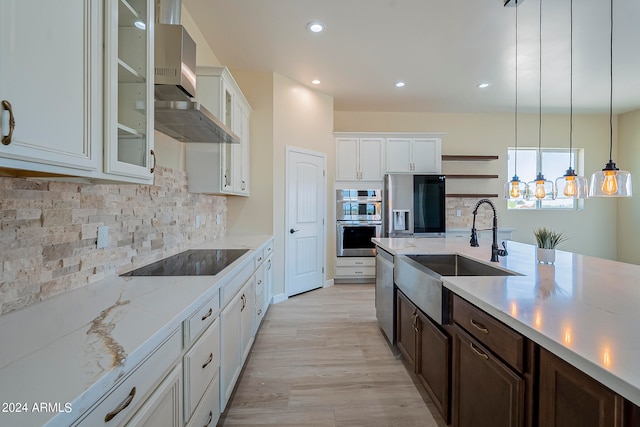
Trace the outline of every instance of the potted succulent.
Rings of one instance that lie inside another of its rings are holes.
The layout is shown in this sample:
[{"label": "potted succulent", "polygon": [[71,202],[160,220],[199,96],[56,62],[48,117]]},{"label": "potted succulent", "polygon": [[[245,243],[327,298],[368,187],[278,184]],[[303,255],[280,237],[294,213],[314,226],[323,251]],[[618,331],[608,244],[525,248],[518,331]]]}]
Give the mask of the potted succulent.
[{"label": "potted succulent", "polygon": [[555,249],[557,245],[568,239],[564,233],[554,231],[545,227],[541,227],[534,230],[533,232],[536,239],[537,247],[537,260],[541,263],[553,264],[555,261]]}]

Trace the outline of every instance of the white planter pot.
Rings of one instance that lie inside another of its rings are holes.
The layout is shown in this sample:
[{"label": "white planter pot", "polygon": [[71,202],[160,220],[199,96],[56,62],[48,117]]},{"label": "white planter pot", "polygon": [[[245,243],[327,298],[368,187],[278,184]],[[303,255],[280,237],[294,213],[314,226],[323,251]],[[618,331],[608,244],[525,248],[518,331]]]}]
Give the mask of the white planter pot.
[{"label": "white planter pot", "polygon": [[553,264],[555,261],[555,249],[554,249],[537,248],[537,254],[536,252],[537,259],[539,263],[549,264]]}]

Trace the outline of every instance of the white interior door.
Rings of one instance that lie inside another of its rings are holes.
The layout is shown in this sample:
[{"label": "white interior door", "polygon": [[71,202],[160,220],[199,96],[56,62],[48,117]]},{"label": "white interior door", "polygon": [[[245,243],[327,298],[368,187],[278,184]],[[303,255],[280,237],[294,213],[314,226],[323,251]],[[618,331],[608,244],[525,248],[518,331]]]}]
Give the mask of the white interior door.
[{"label": "white interior door", "polygon": [[324,286],[325,241],[326,183],[325,171],[326,155],[293,148],[288,148],[287,153],[287,180],[285,200],[287,204],[286,229],[286,249],[285,272],[286,282],[285,286],[287,297]]}]

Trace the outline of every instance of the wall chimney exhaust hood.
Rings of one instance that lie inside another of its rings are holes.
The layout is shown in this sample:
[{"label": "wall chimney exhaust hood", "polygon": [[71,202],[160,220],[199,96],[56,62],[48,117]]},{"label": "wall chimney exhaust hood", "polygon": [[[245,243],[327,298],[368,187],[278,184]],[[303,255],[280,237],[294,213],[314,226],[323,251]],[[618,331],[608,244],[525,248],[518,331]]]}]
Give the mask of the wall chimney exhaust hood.
[{"label": "wall chimney exhaust hood", "polygon": [[196,99],[196,45],[183,26],[179,25],[181,4],[180,0],[156,0],[156,19],[154,44],[155,64],[154,80],[155,112],[155,129],[181,142],[216,143],[240,143],[240,138],[200,103]]}]

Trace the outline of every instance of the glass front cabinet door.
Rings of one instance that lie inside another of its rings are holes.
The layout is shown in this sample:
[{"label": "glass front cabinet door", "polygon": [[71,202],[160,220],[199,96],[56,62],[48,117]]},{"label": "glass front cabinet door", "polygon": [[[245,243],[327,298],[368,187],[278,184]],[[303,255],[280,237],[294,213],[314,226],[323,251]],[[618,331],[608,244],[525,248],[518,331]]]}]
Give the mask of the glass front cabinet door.
[{"label": "glass front cabinet door", "polygon": [[153,95],[153,21],[153,0],[107,0],[105,16],[105,155],[105,173],[125,176],[131,182],[152,183],[155,164],[153,145],[154,100]]}]

